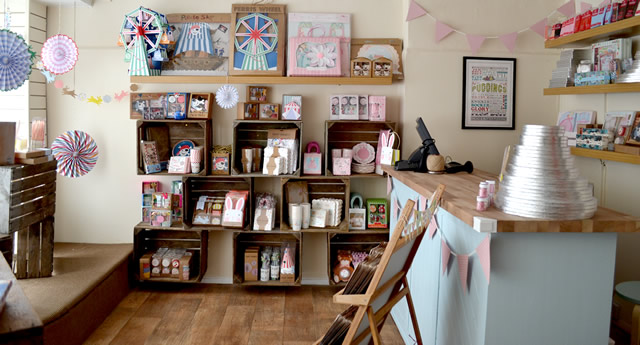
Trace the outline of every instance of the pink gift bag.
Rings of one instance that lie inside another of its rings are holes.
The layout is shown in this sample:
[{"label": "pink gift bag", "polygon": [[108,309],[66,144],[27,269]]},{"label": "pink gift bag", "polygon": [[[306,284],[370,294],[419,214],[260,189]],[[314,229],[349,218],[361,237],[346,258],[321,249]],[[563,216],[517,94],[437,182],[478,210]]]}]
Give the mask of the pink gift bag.
[{"label": "pink gift bag", "polygon": [[307,143],[306,153],[304,155],[303,174],[308,175],[321,175],[322,173],[321,166],[322,168],[322,155],[320,152],[320,147],[318,143],[314,141]]}]

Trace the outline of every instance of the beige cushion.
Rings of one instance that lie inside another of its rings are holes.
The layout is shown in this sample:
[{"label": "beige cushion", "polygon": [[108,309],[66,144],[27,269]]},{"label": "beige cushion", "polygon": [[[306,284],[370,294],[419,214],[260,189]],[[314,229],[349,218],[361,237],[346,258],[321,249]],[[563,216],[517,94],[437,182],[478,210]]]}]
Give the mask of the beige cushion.
[{"label": "beige cushion", "polygon": [[54,268],[52,277],[29,279],[22,279],[18,281],[35,310],[45,325],[59,317],[70,309],[83,298],[119,266],[124,261],[132,254],[132,244],[95,244],[73,243],[54,243]]}]

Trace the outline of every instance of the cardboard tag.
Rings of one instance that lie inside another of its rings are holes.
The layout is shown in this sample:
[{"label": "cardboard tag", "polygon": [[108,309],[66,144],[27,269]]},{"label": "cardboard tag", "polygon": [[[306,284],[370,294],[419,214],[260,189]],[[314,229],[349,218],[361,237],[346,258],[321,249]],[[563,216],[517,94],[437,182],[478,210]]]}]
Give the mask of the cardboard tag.
[{"label": "cardboard tag", "polygon": [[269,129],[268,132],[268,139],[296,139],[297,131],[296,127],[291,129]]}]

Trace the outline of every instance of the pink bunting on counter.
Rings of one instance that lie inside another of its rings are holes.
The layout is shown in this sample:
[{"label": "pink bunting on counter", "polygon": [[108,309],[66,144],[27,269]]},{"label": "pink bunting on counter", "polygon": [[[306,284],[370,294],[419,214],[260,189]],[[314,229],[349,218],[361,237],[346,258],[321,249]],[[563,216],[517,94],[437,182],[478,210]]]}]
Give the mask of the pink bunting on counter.
[{"label": "pink bunting on counter", "polygon": [[415,19],[425,15],[427,13],[415,0],[411,0],[409,7],[408,12],[406,19],[407,22]]},{"label": "pink bunting on counter", "polygon": [[584,2],[581,2],[581,8],[580,13],[583,13],[591,9],[592,7],[592,5],[588,3]]},{"label": "pink bunting on counter", "polygon": [[452,28],[445,24],[437,20],[436,21],[435,39],[437,43],[438,42],[454,31]]},{"label": "pink bunting on counter", "polygon": [[444,240],[444,239],[441,240],[442,246],[442,264],[443,264],[442,268],[442,272],[443,276],[446,273],[450,256],[451,255],[451,251],[450,249]]},{"label": "pink bunting on counter", "polygon": [[396,197],[394,196],[392,199],[391,204],[392,202],[392,214],[394,218],[395,216],[397,221],[399,219],[398,210],[398,205]]},{"label": "pink bunting on counter", "polygon": [[485,37],[480,35],[476,35],[466,34],[467,40],[473,54],[475,55],[478,51],[482,45],[485,39]]},{"label": "pink bunting on counter", "polygon": [[419,209],[420,211],[424,211],[426,209],[427,205],[427,198],[421,195],[420,194],[419,201]]},{"label": "pink bunting on counter", "polygon": [[434,238],[432,237],[434,236],[436,231],[439,229],[435,215],[434,214],[431,218],[428,228],[428,233],[430,238]]},{"label": "pink bunting on counter", "polygon": [[390,176],[388,176],[387,181],[387,195],[391,195],[390,194],[392,190],[392,181]]},{"label": "pink bunting on counter", "polygon": [[461,284],[463,289],[463,292],[466,294],[468,287],[467,278],[468,280],[468,270],[469,256],[467,255],[457,255],[459,273],[460,277]]},{"label": "pink bunting on counter", "polygon": [[574,17],[575,15],[575,0],[571,0],[557,9],[558,11],[568,17]]},{"label": "pink bunting on counter", "polygon": [[517,36],[517,32],[513,32],[511,33],[499,36],[500,41],[504,44],[507,49],[512,53],[514,52]]},{"label": "pink bunting on counter", "polygon": [[542,37],[544,38],[545,36],[545,28],[547,23],[547,19],[546,17],[541,20],[530,27],[530,29],[538,34]]},{"label": "pink bunting on counter", "polygon": [[476,252],[480,261],[481,266],[485,275],[488,285],[490,282],[490,236],[486,236],[484,240],[480,243],[476,249]]}]

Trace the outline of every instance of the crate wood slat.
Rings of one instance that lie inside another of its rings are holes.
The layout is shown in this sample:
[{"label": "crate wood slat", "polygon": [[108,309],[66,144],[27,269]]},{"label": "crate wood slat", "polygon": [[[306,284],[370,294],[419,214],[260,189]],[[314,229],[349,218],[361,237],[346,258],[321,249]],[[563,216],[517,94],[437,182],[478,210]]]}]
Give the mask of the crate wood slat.
[{"label": "crate wood slat", "polygon": [[[201,166],[201,171],[197,174],[188,174],[196,176],[204,176],[208,173],[209,169],[210,152],[212,147],[212,132],[210,120],[198,120],[189,119],[185,120],[137,120],[137,139],[136,143],[137,161],[137,175],[147,175],[144,171],[144,166],[140,150],[140,142],[147,139],[147,129],[154,127],[167,127],[168,131],[169,148],[170,152],[178,142],[185,140],[189,140],[193,141],[195,145],[203,147],[203,154]],[[156,175],[170,175],[179,176],[183,174],[168,174],[166,169]]]},{"label": "crate wood slat", "polygon": [[12,172],[12,180],[23,178],[35,175],[57,169],[57,161],[54,160],[40,164],[32,165],[25,165],[17,166]]},{"label": "crate wood slat", "polygon": [[175,248],[184,248],[193,253],[191,269],[191,278],[187,281],[182,281],[177,278],[165,277],[153,277],[147,280],[142,280],[139,274],[139,270],[135,269],[136,277],[139,281],[152,282],[196,283],[201,281],[207,270],[208,254],[208,231],[204,230],[192,230],[184,231],[164,230],[148,229],[137,227],[134,230],[134,262],[137,268],[139,263],[139,259],[146,253],[154,253],[157,249],[162,247]]},{"label": "crate wood slat", "polygon": [[[302,121],[272,121],[250,120],[234,120],[233,127],[233,132],[231,166],[231,174],[244,176],[241,165],[242,153],[242,148],[247,147],[262,147],[263,149],[267,146],[268,138],[268,131],[272,129],[298,129],[297,136],[299,142],[298,149],[298,159],[297,170],[291,175],[300,176],[302,168],[302,132],[303,126]],[[260,165],[261,168],[259,172],[254,172],[253,176],[269,176],[261,174],[262,170],[262,161]],[[264,153],[261,158],[264,159]]]},{"label": "crate wood slat", "polygon": [[28,201],[33,199],[55,193],[56,189],[56,182],[51,183],[47,184],[13,194],[12,193],[11,200],[11,207]]},{"label": "crate wood slat", "polygon": [[28,230],[22,230],[24,231],[28,231],[28,247],[27,270],[27,278],[35,278],[39,277],[40,249],[40,227],[41,223],[37,223],[29,226]]},{"label": "crate wood slat", "polygon": [[56,171],[49,171],[29,178],[25,178],[20,180],[13,181],[11,185],[11,193],[15,193],[19,191],[28,189],[49,183],[56,181]]},{"label": "crate wood slat", "polygon": [[23,231],[19,231],[13,235],[17,237],[17,252],[15,256],[14,268],[14,272],[17,279],[22,279],[27,278],[27,268],[28,246],[28,230],[24,229]]},{"label": "crate wood slat", "polygon": [[10,211],[10,217],[13,218],[26,214],[33,212],[39,209],[44,208],[55,203],[55,194],[49,194],[39,199],[32,200],[29,202],[24,203],[18,206],[12,207]]},{"label": "crate wood slat", "polygon": [[[385,130],[390,129],[396,132],[396,123],[389,121],[382,122],[368,121],[325,121],[324,159],[325,163],[325,176],[333,176],[332,171],[331,149],[341,149],[346,148],[351,149],[360,142],[365,142],[371,145],[377,150],[377,146],[380,130]],[[358,174],[352,173],[355,178]]]},{"label": "crate wood slat", "polygon": [[41,248],[40,272],[40,276],[47,277],[52,275],[53,267],[53,258],[54,236],[54,217],[49,217],[42,222],[41,237]]},{"label": "crate wood slat", "polygon": [[292,230],[289,224],[288,205],[286,199],[286,187],[289,182],[296,182],[303,181],[307,183],[309,195],[309,203],[311,204],[314,199],[326,198],[343,199],[342,221],[337,227],[317,228],[308,228],[301,231],[312,231],[323,232],[331,230],[334,231],[348,231],[348,219],[350,195],[350,179],[347,177],[323,177],[310,179],[304,178],[281,178],[281,185],[280,212],[280,229],[283,231]]},{"label": "crate wood slat", "polygon": [[31,213],[21,217],[12,219],[9,226],[9,231],[12,232],[18,231],[32,224],[37,223],[42,221],[46,218],[54,215],[55,211],[55,204],[51,204],[43,208]]},{"label": "crate wood slat", "polygon": [[[265,233],[241,232],[233,233],[233,269],[234,275],[233,280],[234,284],[249,285],[293,286],[300,286],[302,277],[301,271],[302,265],[302,233],[275,233],[271,234]],[[262,282],[260,281],[244,282],[244,257],[245,251],[248,247],[257,246],[261,248],[267,246],[279,246],[284,242],[295,243],[296,248],[295,259],[295,278],[293,283],[276,281]]]},{"label": "crate wood slat", "polygon": [[251,229],[253,217],[253,193],[253,179],[248,177],[209,176],[211,177],[183,177],[183,222],[187,228],[198,228],[210,230],[221,230],[226,229],[222,226],[218,225],[214,225],[192,224],[196,204],[200,196],[204,196],[225,197],[226,193],[232,190],[244,190],[249,191],[248,199],[245,205],[245,230]]}]

